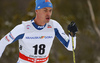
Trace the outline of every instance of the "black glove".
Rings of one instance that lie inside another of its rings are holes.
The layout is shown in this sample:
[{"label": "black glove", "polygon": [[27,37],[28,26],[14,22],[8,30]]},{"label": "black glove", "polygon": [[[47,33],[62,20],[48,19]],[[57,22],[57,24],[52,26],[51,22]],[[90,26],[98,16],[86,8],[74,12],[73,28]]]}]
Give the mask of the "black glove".
[{"label": "black glove", "polygon": [[76,26],[75,22],[72,21],[68,26],[68,30],[70,35],[71,35],[73,38],[78,30],[77,26]]}]

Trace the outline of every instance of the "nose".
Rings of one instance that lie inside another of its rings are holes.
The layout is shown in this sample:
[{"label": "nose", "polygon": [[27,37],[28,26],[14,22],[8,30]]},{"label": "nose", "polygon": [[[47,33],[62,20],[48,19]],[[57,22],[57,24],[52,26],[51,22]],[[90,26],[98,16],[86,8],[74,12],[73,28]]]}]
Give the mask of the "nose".
[{"label": "nose", "polygon": [[47,14],[49,16],[51,16],[52,12],[48,11]]}]

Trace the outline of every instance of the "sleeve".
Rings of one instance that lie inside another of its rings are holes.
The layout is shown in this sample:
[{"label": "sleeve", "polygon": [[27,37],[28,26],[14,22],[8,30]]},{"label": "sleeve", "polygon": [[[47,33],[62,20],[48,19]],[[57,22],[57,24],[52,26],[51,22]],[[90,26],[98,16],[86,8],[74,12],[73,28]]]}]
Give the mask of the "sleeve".
[{"label": "sleeve", "polygon": [[23,38],[24,34],[23,30],[24,32],[23,24],[19,24],[21,25],[18,25],[7,34],[0,40],[0,56],[1,58],[2,54],[4,51],[7,45],[11,44],[11,43],[15,42],[15,41],[20,39]]},{"label": "sleeve", "polygon": [[[67,50],[72,51],[73,50],[72,47],[72,37],[69,35],[68,37],[61,26],[58,22],[54,21],[53,23],[54,25],[54,29],[56,37],[58,38],[60,42],[64,45]],[[74,37],[74,50],[76,47],[76,37]]]}]

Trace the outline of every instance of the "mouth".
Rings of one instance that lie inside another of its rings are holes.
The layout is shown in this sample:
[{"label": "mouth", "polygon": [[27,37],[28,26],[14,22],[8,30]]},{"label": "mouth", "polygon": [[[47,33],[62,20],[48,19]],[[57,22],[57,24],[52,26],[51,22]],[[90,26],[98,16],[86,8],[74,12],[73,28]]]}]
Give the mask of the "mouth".
[{"label": "mouth", "polygon": [[47,17],[46,20],[49,21],[50,19],[50,17]]}]

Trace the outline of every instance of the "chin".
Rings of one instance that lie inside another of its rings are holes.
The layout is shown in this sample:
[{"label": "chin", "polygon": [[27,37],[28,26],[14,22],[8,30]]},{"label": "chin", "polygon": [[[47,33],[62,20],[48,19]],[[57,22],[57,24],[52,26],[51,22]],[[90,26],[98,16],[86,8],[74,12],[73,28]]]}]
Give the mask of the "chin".
[{"label": "chin", "polygon": [[47,23],[51,20],[49,19],[50,20],[46,20],[46,24]]},{"label": "chin", "polygon": [[49,21],[46,21],[47,24]]}]

